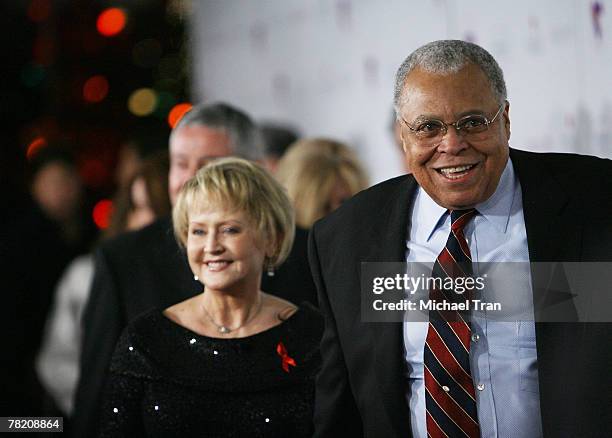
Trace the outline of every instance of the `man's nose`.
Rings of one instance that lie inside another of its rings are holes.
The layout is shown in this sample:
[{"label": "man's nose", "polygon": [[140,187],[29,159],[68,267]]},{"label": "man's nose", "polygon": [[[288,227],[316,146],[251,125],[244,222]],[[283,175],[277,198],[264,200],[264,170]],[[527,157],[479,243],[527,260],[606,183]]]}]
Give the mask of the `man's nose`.
[{"label": "man's nose", "polygon": [[451,154],[456,154],[460,152],[468,147],[467,143],[462,132],[457,130],[454,125],[448,125],[445,133],[437,147],[438,151]]}]

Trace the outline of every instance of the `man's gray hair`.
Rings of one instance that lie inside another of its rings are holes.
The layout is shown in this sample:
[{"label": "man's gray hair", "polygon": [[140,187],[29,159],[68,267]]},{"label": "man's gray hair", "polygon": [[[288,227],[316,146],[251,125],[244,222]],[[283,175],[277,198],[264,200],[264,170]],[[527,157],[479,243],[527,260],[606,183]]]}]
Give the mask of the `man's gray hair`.
[{"label": "man's gray hair", "polygon": [[263,140],[259,129],[247,114],[240,110],[230,105],[218,102],[218,103],[196,105],[183,116],[172,131],[171,136],[182,127],[195,125],[202,126],[225,131],[230,139],[232,150],[232,155],[249,160],[261,160],[263,157]]},{"label": "man's gray hair", "polygon": [[476,65],[484,72],[490,83],[492,91],[500,104],[507,99],[507,92],[502,70],[491,54],[481,47],[469,42],[458,40],[438,40],[426,44],[417,49],[406,58],[397,71],[396,76],[394,94],[394,108],[398,114],[402,102],[404,85],[407,77],[411,71],[417,67],[431,73],[440,74],[455,73],[471,62]]}]

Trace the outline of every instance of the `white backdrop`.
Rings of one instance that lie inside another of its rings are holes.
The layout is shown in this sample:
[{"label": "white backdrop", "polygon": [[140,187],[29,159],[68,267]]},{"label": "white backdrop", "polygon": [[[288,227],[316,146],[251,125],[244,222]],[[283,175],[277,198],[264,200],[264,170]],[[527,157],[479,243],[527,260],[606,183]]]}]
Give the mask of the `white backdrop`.
[{"label": "white backdrop", "polygon": [[612,0],[512,0],[422,0],[418,1],[396,0],[195,0],[192,19],[193,83],[193,101],[225,100],[245,109],[257,120],[275,120],[291,122],[307,136],[327,136],[342,140],[354,147],[368,168],[373,183],[401,173],[400,155],[393,143],[390,129],[393,82],[396,69],[412,50],[431,40],[451,38],[473,41],[489,50],[504,70],[511,107],[512,135],[510,144],[517,148],[538,151],[570,151],[612,158]]}]

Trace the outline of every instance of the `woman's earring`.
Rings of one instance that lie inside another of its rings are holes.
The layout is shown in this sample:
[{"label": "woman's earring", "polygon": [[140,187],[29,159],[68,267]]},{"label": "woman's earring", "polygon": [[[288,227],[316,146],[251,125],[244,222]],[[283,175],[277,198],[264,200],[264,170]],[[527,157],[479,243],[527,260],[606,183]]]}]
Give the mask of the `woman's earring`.
[{"label": "woman's earring", "polygon": [[199,281],[199,277],[196,275],[194,275],[194,279],[195,281]]},{"label": "woman's earring", "polygon": [[268,257],[266,257],[267,273],[267,274],[269,277],[273,277],[275,274],[274,269],[274,265],[273,265]]}]

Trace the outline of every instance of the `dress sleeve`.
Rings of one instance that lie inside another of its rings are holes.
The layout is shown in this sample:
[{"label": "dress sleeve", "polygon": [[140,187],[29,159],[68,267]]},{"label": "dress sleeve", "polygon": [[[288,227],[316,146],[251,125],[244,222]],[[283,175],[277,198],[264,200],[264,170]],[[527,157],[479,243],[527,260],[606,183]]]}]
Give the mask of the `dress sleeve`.
[{"label": "dress sleeve", "polygon": [[146,436],[144,426],[141,408],[146,380],[151,376],[149,364],[141,348],[135,343],[129,326],[121,337],[114,352],[105,385],[100,416],[100,437],[129,437]]}]

